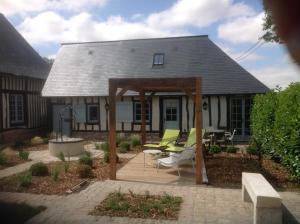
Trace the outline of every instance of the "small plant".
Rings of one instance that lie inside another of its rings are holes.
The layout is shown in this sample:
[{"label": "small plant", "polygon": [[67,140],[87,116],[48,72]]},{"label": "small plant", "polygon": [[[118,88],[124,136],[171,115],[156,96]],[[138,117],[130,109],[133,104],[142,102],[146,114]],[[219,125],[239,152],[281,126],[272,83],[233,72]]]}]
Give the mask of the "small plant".
[{"label": "small plant", "polygon": [[130,146],[131,145],[127,142],[121,142],[119,145],[119,152],[121,153],[125,153],[129,150]]},{"label": "small plant", "polygon": [[50,173],[49,172],[47,165],[41,162],[37,162],[39,163],[34,164],[30,167],[30,171],[33,177],[34,176],[46,176]]},{"label": "small plant", "polygon": [[90,151],[85,151],[84,154],[89,157],[93,156],[92,155]]},{"label": "small plant", "polygon": [[258,153],[257,149],[258,148],[253,145],[249,145],[246,149],[247,153],[251,155],[256,155]]},{"label": "small plant", "polygon": [[216,145],[211,145],[208,149],[209,153],[214,154],[220,153],[222,151],[220,146]]},{"label": "small plant", "polygon": [[18,187],[20,188],[22,187],[27,188],[31,185],[32,179],[32,175],[29,173],[25,173],[27,174],[22,174],[18,175]]},{"label": "small plant", "polygon": [[60,152],[58,155],[58,157],[61,161],[65,162],[65,157],[63,152]]},{"label": "small plant", "polygon": [[48,144],[49,142],[49,138],[48,137],[44,137],[43,139],[42,137],[43,141],[44,144]]},{"label": "small plant", "polygon": [[91,167],[93,166],[93,161],[91,157],[85,154],[86,155],[81,156],[79,160],[79,163],[82,164],[87,165]]},{"label": "small plant", "polygon": [[91,166],[84,164],[79,164],[77,167],[77,171],[78,175],[82,178],[86,178],[91,176],[92,175],[92,171]]},{"label": "small plant", "polygon": [[109,143],[107,142],[103,142],[105,143],[102,143],[100,147],[101,147],[101,150],[105,151],[109,151]]},{"label": "small plant", "polygon": [[132,147],[135,147],[141,145],[140,136],[135,134],[136,135],[132,135],[131,138],[131,143]]},{"label": "small plant", "polygon": [[7,163],[7,159],[6,155],[2,152],[0,152],[0,165],[3,165]]},{"label": "small plant", "polygon": [[37,145],[45,143],[44,142],[43,138],[39,137],[40,136],[36,136],[34,137],[30,140],[30,144],[33,145]]},{"label": "small plant", "polygon": [[103,160],[104,158],[104,162],[109,163],[109,151],[105,151],[104,153],[104,157]]},{"label": "small plant", "polygon": [[229,146],[226,148],[226,152],[231,153],[236,153],[238,149],[238,148],[233,146]]},{"label": "small plant", "polygon": [[24,160],[28,160],[29,156],[29,152],[28,151],[24,151],[23,150],[19,151],[19,154],[18,154],[21,159]]},{"label": "small plant", "polygon": [[14,147],[19,148],[26,146],[26,145],[25,141],[21,140],[17,140],[14,144]]},{"label": "small plant", "polygon": [[59,177],[60,170],[58,166],[56,166],[53,171],[52,174],[52,179],[55,181],[57,181]]},{"label": "small plant", "polygon": [[118,147],[120,143],[126,140],[125,133],[119,133],[118,135],[117,133],[116,140],[116,146]]},{"label": "small plant", "polygon": [[94,145],[96,150],[99,150],[100,148],[100,144],[96,143]]},{"label": "small plant", "polygon": [[64,170],[66,174],[69,170],[69,166],[70,168],[69,162],[65,162],[64,165]]}]

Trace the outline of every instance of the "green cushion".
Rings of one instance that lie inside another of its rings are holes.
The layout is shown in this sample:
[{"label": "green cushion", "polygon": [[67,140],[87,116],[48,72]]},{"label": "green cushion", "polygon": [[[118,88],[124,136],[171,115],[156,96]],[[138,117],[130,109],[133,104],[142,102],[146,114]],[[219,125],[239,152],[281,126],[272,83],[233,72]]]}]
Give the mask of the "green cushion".
[{"label": "green cushion", "polygon": [[166,129],[164,133],[163,137],[160,143],[158,144],[147,144],[143,145],[144,147],[155,148],[167,147],[170,144],[175,144],[176,141],[179,135],[180,131],[176,129]]}]

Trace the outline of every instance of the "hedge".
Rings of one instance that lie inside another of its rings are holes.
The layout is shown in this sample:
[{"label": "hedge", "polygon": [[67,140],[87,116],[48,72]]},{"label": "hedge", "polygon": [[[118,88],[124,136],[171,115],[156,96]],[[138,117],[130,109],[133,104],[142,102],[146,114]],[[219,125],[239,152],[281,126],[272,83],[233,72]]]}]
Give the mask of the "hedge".
[{"label": "hedge", "polygon": [[287,167],[290,172],[292,178],[300,182],[300,83],[292,83],[288,88],[282,91],[272,91],[264,95],[257,95],[254,99],[254,104],[251,113],[251,125],[252,137],[258,148],[259,152],[279,158],[282,164]]}]

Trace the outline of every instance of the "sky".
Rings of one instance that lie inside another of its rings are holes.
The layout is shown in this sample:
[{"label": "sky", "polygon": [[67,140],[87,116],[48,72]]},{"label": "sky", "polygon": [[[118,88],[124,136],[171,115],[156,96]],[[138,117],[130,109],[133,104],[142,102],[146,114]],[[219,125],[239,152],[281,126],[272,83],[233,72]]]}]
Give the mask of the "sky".
[{"label": "sky", "polygon": [[300,68],[293,63],[283,44],[267,43],[259,39],[263,33],[262,27],[264,15],[261,0],[247,0],[241,1],[231,0],[112,0],[0,0],[0,10],[42,57],[55,58],[60,47],[60,43],[69,42],[98,41],[143,38],[165,37],[195,35],[207,35],[225,52],[259,80],[272,89],[278,85],[284,88],[292,82],[300,81]]}]

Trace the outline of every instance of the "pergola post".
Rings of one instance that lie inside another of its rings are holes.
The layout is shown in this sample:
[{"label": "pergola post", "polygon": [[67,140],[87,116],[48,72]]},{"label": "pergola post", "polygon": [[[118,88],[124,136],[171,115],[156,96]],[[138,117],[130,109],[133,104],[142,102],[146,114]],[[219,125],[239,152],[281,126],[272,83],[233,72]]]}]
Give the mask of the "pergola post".
[{"label": "pergola post", "polygon": [[142,91],[138,94],[140,94],[141,108],[141,142],[143,146],[146,142],[146,119],[145,102],[145,93],[146,92]]},{"label": "pergola post", "polygon": [[110,166],[110,179],[115,181],[116,177],[116,162],[117,158],[116,151],[116,93],[117,89],[114,82],[111,80],[109,80],[109,140],[110,152],[109,156]]},{"label": "pergola post", "polygon": [[202,106],[201,85],[201,79],[197,78],[196,80],[195,87],[195,99],[196,119],[196,166],[196,184],[201,184],[202,182],[202,168],[203,164],[202,163],[203,159],[202,146]]}]

